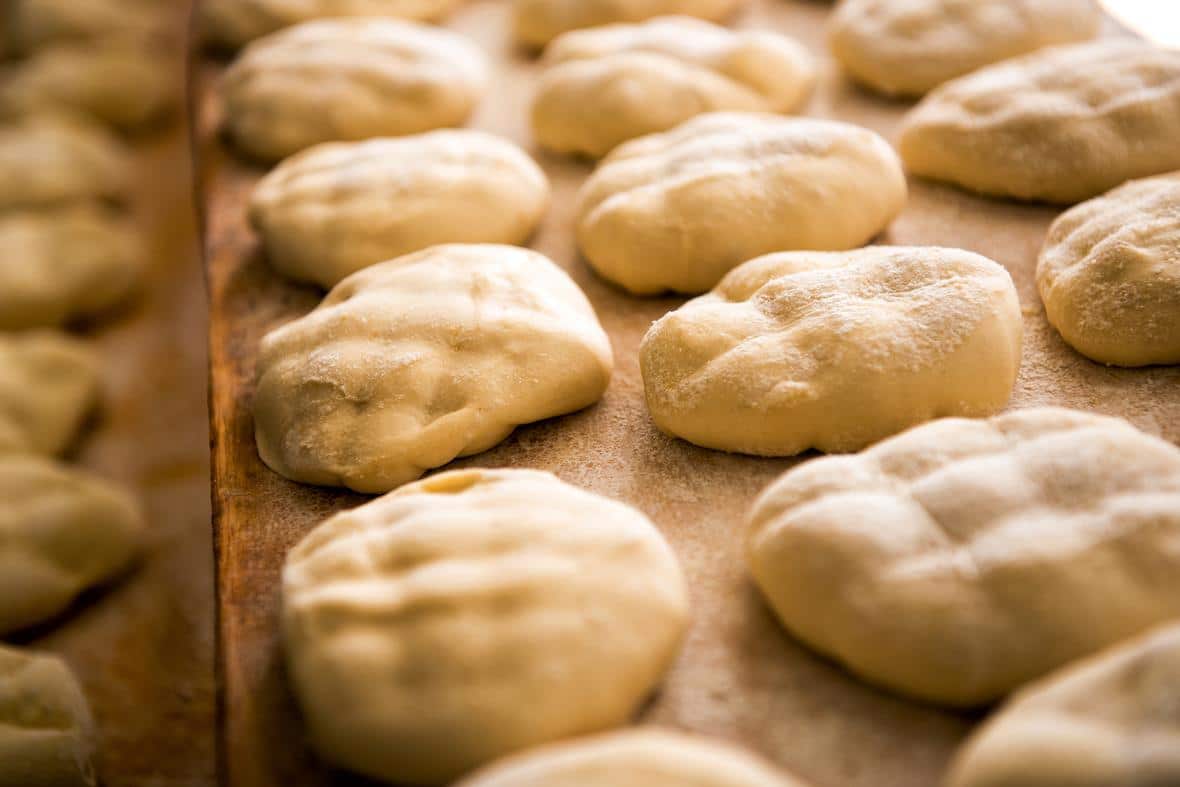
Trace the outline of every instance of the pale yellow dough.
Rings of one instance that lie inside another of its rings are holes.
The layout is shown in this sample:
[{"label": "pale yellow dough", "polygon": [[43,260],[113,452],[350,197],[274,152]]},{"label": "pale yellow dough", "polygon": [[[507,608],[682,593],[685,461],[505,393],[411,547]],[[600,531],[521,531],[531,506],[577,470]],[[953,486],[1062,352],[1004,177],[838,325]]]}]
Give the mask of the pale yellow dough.
[{"label": "pale yellow dough", "polygon": [[996,412],[1008,402],[1021,361],[1022,326],[1019,302],[1010,275],[997,263],[967,251],[927,247],[875,247],[844,253],[797,252],[768,255],[737,267],[711,292],[666,315],[650,328],[639,349],[648,410],[659,429],[704,447],[765,456],[791,456],[813,448],[828,452],[854,451],[923,421],[946,415],[983,416]]},{"label": "pale yellow dough", "polygon": [[753,113],[713,113],[694,118],[670,131],[639,138],[616,148],[585,183],[576,202],[577,239],[583,255],[600,275],[630,292],[643,295],[671,291],[694,294],[709,290],[734,267],[761,254],[794,249],[843,250],[862,246],[883,230],[906,204],[906,182],[899,160],[890,145],[872,131],[845,123]]},{"label": "pale yellow dough", "polygon": [[221,90],[225,102],[226,124],[238,147],[260,160],[275,161],[319,143],[407,135],[464,123],[485,91],[488,75],[487,61],[475,45],[463,37],[440,28],[395,19],[349,18],[312,21],[288,28],[258,40],[245,49],[224,75]]},{"label": "pale yellow dough", "polygon": [[18,122],[0,125],[0,210],[43,207],[89,200],[118,201],[125,197],[129,183],[130,161],[126,149],[100,126],[76,119],[42,116],[30,116]]},{"label": "pale yellow dough", "polygon": [[999,710],[960,750],[948,781],[948,787],[1163,787],[1180,784],[1180,625],[1172,623],[1065,668],[1026,688]]},{"label": "pale yellow dough", "polygon": [[84,421],[98,401],[100,362],[93,349],[77,339],[51,331],[26,333],[0,333],[0,454],[12,452],[37,454],[47,456],[61,454],[73,443]]},{"label": "pale yellow dough", "polygon": [[1180,449],[1118,420],[1060,408],[1021,410],[986,420],[946,419],[923,425],[853,456],[815,459],[788,472],[761,495],[747,518],[747,560],[756,583],[786,628],[807,644],[841,662],[865,680],[921,700],[956,706],[987,704],[1061,666],[1180,615]]},{"label": "pale yellow dough", "polygon": [[46,653],[0,645],[0,787],[95,787],[97,780],[93,764],[96,747],[95,725],[86,699],[71,669],[60,657]]},{"label": "pale yellow dough", "polygon": [[1180,169],[1180,50],[1160,49],[1141,41],[1110,40],[1051,48],[993,65],[945,84],[928,95],[903,121],[898,148],[910,173],[948,182],[988,195],[1071,204],[1096,196],[1128,180]]},{"label": "pale yellow dough", "polygon": [[785,113],[798,109],[809,97],[817,80],[814,59],[802,46],[786,36],[766,31],[733,31],[692,17],[660,17],[641,24],[618,24],[563,34],[545,49],[545,61],[551,66],[544,72],[532,108],[532,128],[539,143],[558,152],[601,157],[622,142],[651,133],[665,131],[697,115],[717,110],[742,110]]},{"label": "pale yellow dough", "polygon": [[144,251],[136,228],[122,217],[100,206],[86,204],[55,209],[15,211],[0,215],[0,331],[57,326],[98,315],[120,304],[137,290],[144,272]]},{"label": "pale yellow dough", "polygon": [[651,522],[636,509],[563,483],[548,473],[529,470],[467,470],[436,475],[330,519],[314,530],[289,554],[283,573],[283,631],[289,670],[315,748],[328,762],[393,783],[444,784],[500,756],[554,740],[595,732],[625,723],[658,683],[677,654],[689,618],[686,587],[675,556]]},{"label": "pale yellow dough", "polygon": [[549,745],[514,756],[488,767],[460,783],[457,787],[803,787],[800,783],[777,771],[757,756],[727,744],[678,733],[650,728],[642,728]]},{"label": "pale yellow dough", "polygon": [[1180,363],[1180,172],[1132,182],[1065,212],[1052,226],[1037,265],[1037,284],[1050,322],[1075,349],[1095,361],[1122,366]]},{"label": "pale yellow dough", "polygon": [[250,221],[262,236],[269,262],[284,275],[328,288],[362,268],[441,243],[488,243],[523,244],[530,237],[549,205],[548,179],[532,159],[511,142],[480,131],[446,130],[405,137],[319,145],[288,159],[259,182],[250,200]]},{"label": "pale yellow dough", "polygon": [[585,296],[568,275],[542,255],[522,248],[490,245],[446,245],[373,266],[343,281],[307,316],[269,333],[261,345],[254,409],[257,443],[261,458],[280,475],[307,483],[348,487],[361,492],[386,492],[456,458],[482,452],[504,440],[519,425],[571,412],[595,403],[607,388],[613,364],[610,344]]},{"label": "pale yellow dough", "polygon": [[855,80],[886,95],[921,96],[941,84],[991,64],[1053,45],[1081,42],[1094,38],[1101,29],[1102,14],[1095,0],[842,0],[835,10],[829,28],[829,45],[837,60]]},{"label": "pale yellow dough", "polygon": [[617,23],[635,23],[662,16],[677,15],[689,16],[712,21],[722,21],[746,4],[747,0],[513,0],[514,29],[517,40],[526,46],[541,48],[559,35],[568,31]]},{"label": "pale yellow dough", "polygon": [[66,610],[80,592],[109,580],[127,568],[139,550],[143,525],[140,509],[131,495],[107,482],[45,458],[18,454],[0,454],[0,635],[48,621]]},{"label": "pale yellow dough", "polygon": [[134,40],[145,44],[172,40],[178,19],[177,8],[173,0],[20,0],[12,4],[11,21],[13,35],[19,48],[28,52],[44,45],[64,41]]}]

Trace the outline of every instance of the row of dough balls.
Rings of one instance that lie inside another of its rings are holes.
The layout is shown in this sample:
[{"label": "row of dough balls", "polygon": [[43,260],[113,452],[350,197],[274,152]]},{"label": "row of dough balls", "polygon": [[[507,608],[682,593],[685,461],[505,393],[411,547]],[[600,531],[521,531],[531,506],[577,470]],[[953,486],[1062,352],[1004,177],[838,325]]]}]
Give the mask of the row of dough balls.
[{"label": "row of dough balls", "polygon": [[[963,748],[947,782],[955,787],[1057,787],[1168,784],[1180,779],[1180,764],[1172,747],[1180,704],[1180,450],[1117,419],[1043,407],[981,420],[946,418],[926,423],[853,456],[821,458],[789,470],[754,502],[745,521],[745,554],[754,581],[784,626],[797,638],[873,684],[918,700],[957,707],[987,706],[1027,686]],[[288,669],[314,747],[328,762],[393,783],[440,784],[466,776],[464,787],[609,784],[680,785],[691,775],[709,786],[797,783],[750,760],[643,731],[529,750],[627,724],[675,661],[690,622],[688,595],[678,561],[656,527],[639,511],[532,470],[475,470],[437,474],[322,522],[289,553],[282,574],[282,629]]]}]

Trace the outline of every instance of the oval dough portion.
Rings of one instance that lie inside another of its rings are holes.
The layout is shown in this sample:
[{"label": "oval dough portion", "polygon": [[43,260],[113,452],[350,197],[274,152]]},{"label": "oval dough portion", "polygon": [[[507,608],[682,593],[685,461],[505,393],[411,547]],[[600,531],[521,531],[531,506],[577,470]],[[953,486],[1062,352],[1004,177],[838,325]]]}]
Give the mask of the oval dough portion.
[{"label": "oval dough portion", "polygon": [[921,422],[944,415],[982,416],[1000,410],[1009,400],[1021,359],[1022,323],[1018,298],[1008,272],[995,262],[966,251],[937,248],[873,247],[846,253],[780,253],[753,260],[732,271],[713,292],[693,300],[654,323],[641,344],[640,362],[648,408],[659,429],[704,447],[765,456],[791,456],[813,448],[827,452],[851,452]]},{"label": "oval dough portion", "polygon": [[780,773],[759,757],[731,745],[692,736],[649,728],[643,728],[550,745],[512,757],[495,764],[460,783],[459,787],[801,787],[800,783]]},{"label": "oval dough portion", "polygon": [[346,279],[309,315],[269,333],[262,342],[254,407],[258,448],[263,461],[283,476],[306,483],[349,487],[360,492],[383,492],[420,476],[426,470],[493,447],[520,425],[579,410],[597,401],[606,389],[613,367],[611,347],[587,299],[568,275],[541,254],[510,246],[448,245],[376,265]]},{"label": "oval dough portion", "polygon": [[533,133],[543,146],[559,152],[601,157],[626,140],[671,128],[699,114],[721,110],[743,110],[786,113],[796,109],[809,98],[817,79],[814,61],[805,48],[786,36],[764,31],[733,31],[692,17],[662,17],[640,24],[618,24],[563,34],[547,47],[544,59],[552,65],[543,75],[532,109]]},{"label": "oval dough portion", "polygon": [[28,333],[0,334],[0,453],[17,452],[50,456],[61,454],[73,443],[82,425],[97,403],[100,385],[99,360],[95,352],[83,342],[60,333],[45,331]]},{"label": "oval dough portion", "polygon": [[829,29],[829,44],[833,54],[847,72],[860,83],[886,95],[921,96],[941,84],[991,64],[1053,45],[1076,43],[1094,38],[1101,29],[1102,13],[1094,0],[842,0],[835,10]]},{"label": "oval dough portion", "polygon": [[662,16],[681,15],[713,21],[719,21],[729,16],[746,3],[746,0],[514,0],[513,12],[516,40],[527,46],[541,48],[559,35],[572,30],[597,27],[617,23],[635,23]]},{"label": "oval dough portion", "polygon": [[143,525],[140,510],[131,495],[107,482],[46,459],[29,455],[11,454],[0,456],[0,635],[48,621],[65,611],[82,591],[108,581],[126,569],[138,552]]},{"label": "oval dough portion", "polygon": [[11,22],[13,35],[21,50],[30,51],[43,45],[66,41],[98,41],[116,38],[147,43],[164,42],[173,43],[174,37],[173,24],[176,20],[176,13],[171,0],[27,0],[12,3]]},{"label": "oval dough portion", "polygon": [[883,230],[905,205],[906,183],[899,160],[887,143],[872,131],[845,123],[750,113],[713,113],[695,118],[664,134],[654,134],[624,144],[607,157],[580,190],[576,212],[578,246],[599,275],[633,293],[646,295],[669,291],[693,294],[707,291],[735,266],[767,252],[797,249],[839,250],[859,247]]},{"label": "oval dough portion", "polygon": [[27,118],[19,122],[0,126],[0,210],[44,207],[86,200],[118,201],[125,197],[128,187],[129,157],[122,145],[99,126],[75,120],[68,121],[41,116]]},{"label": "oval dough portion", "polygon": [[96,748],[95,725],[86,699],[72,671],[60,657],[46,653],[0,645],[0,784],[9,787],[95,787],[98,780],[92,763]]},{"label": "oval dough portion", "polygon": [[261,234],[270,264],[286,276],[330,288],[361,268],[442,243],[526,243],[549,205],[549,181],[529,155],[504,139],[478,131],[446,130],[408,137],[320,145],[288,159],[259,182],[250,200],[250,221]]},{"label": "oval dough portion", "polygon": [[1095,361],[1122,366],[1180,363],[1180,172],[1132,182],[1065,212],[1051,227],[1037,265],[1037,284],[1049,321],[1072,347]]},{"label": "oval dough portion", "polygon": [[1113,784],[1122,787],[1158,787],[1180,783],[1180,625],[1171,624],[1065,668],[1024,689],[988,720],[959,751],[947,787],[1090,787]]},{"label": "oval dough portion", "polygon": [[350,17],[388,17],[427,21],[439,19],[459,4],[460,0],[202,0],[198,16],[202,37],[211,46],[228,49],[237,49],[256,39],[293,25],[318,19]]},{"label": "oval dough portion", "polygon": [[1180,448],[1140,432],[1122,420],[1051,407],[1012,412],[987,420],[943,419],[914,429],[853,456],[820,458],[792,469],[764,492],[748,516],[747,559],[754,579],[782,623],[803,642],[832,657],[869,682],[927,701],[961,707],[987,704],[1065,664],[1180,614]]},{"label": "oval dough portion", "polygon": [[144,251],[136,229],[121,217],[96,205],[79,205],[40,211],[16,211],[0,215],[0,331],[58,326],[98,315],[122,303],[139,288],[144,271]]},{"label": "oval dough portion", "polygon": [[537,744],[605,729],[626,722],[655,687],[678,652],[688,619],[686,587],[675,556],[651,522],[636,509],[565,484],[548,473],[529,470],[471,470],[439,474],[332,518],[315,529],[289,554],[283,573],[283,630],[292,679],[316,749],[331,762],[393,783],[444,784],[493,759]]},{"label": "oval dough portion", "polygon": [[319,143],[407,135],[464,123],[486,88],[488,66],[482,53],[464,37],[435,27],[392,19],[357,18],[310,21],[254,41],[226,71],[221,87],[228,129],[240,149],[259,159],[273,162]]},{"label": "oval dough portion", "polygon": [[1139,41],[1116,40],[1052,48],[990,66],[939,87],[911,112],[903,122],[898,148],[911,174],[950,182],[987,195],[1070,204],[1096,196],[1126,181],[1180,169],[1180,73],[1180,51],[1160,49]]}]

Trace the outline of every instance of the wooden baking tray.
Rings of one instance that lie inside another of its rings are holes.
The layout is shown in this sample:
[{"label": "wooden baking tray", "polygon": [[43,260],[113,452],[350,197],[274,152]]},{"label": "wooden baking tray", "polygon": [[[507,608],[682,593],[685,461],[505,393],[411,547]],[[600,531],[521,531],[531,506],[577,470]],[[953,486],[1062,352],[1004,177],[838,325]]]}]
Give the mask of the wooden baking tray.
[{"label": "wooden baking tray", "polygon": [[[579,486],[634,504],[648,514],[670,540],[689,576],[695,619],[683,653],[641,719],[747,744],[818,787],[924,787],[938,784],[950,754],[978,719],[907,702],[869,688],[795,642],[776,624],[751,587],[740,556],[740,522],[750,501],[766,484],[797,461],[757,459],[701,449],[656,432],[644,408],[636,347],[651,322],[683,302],[680,298],[631,298],[596,278],[577,255],[573,240],[572,198],[591,166],[535,151],[527,128],[528,109],[538,66],[510,43],[509,4],[503,0],[473,0],[449,24],[479,42],[498,63],[498,74],[472,125],[517,140],[537,157],[554,183],[553,206],[532,245],[561,264],[587,293],[612,340],[618,367],[604,401],[582,412],[518,429],[502,446],[449,466],[542,467]],[[325,769],[307,749],[296,706],[287,688],[277,635],[279,573],[286,551],[324,517],[365,501],[358,495],[290,483],[267,469],[256,455],[250,410],[256,349],[265,332],[312,309],[322,293],[286,282],[269,269],[244,218],[247,196],[261,171],[235,159],[218,138],[219,110],[214,90],[218,64],[206,67],[201,125],[208,206],[208,277],[211,300],[212,425],[221,679],[223,782],[234,787],[346,784],[357,780]],[[908,207],[880,242],[958,246],[985,253],[1011,270],[1024,305],[1027,350],[1012,407],[1054,403],[1128,417],[1141,427],[1173,441],[1180,440],[1180,367],[1117,371],[1088,362],[1067,348],[1046,322],[1033,283],[1034,260],[1055,209],[978,199],[948,188],[915,181]],[[756,0],[736,24],[775,29],[795,36],[825,59],[821,86],[806,113],[856,122],[891,137],[907,105],[870,97],[843,81],[824,54],[824,24],[831,4],[798,0]]]}]

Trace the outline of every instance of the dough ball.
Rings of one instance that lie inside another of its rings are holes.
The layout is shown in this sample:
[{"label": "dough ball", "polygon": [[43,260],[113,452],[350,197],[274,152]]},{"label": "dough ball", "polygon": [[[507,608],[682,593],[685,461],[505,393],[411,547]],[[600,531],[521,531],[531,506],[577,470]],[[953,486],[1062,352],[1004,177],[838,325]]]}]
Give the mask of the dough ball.
[{"label": "dough ball", "polygon": [[869,682],[925,701],[956,706],[985,705],[1065,664],[1180,615],[1180,448],[1136,430],[1125,421],[1062,409],[1040,408],[1009,413],[987,420],[943,419],[914,429],[853,456],[820,458],[789,471],[761,495],[748,516],[747,557],[754,579],[783,624],[804,643],[832,657]]},{"label": "dough ball", "polygon": [[829,30],[829,45],[837,60],[855,80],[876,91],[893,96],[921,96],[945,82],[994,63],[1053,45],[1081,42],[1094,38],[1101,30],[1102,14],[1095,0],[842,0],[835,10]]},{"label": "dough ball", "polygon": [[319,145],[287,160],[260,181],[250,201],[250,220],[262,237],[270,264],[286,276],[330,288],[361,268],[443,243],[525,243],[538,225],[549,203],[549,184],[543,172],[529,156],[507,140],[478,131],[447,130],[407,137]]},{"label": "dough ball", "polygon": [[86,699],[71,670],[63,660],[53,655],[0,645],[0,787],[95,787],[97,781],[92,762],[96,747],[94,723]]},{"label": "dough ball", "polygon": [[120,216],[97,205],[76,205],[56,209],[17,211],[0,214],[0,331],[56,326],[98,315],[125,301],[140,285],[144,272],[144,251],[136,228]]},{"label": "dough ball", "polygon": [[138,552],[143,525],[139,507],[131,495],[109,483],[53,461],[30,455],[0,454],[0,635],[48,621],[65,611],[82,591],[110,580],[128,567]]},{"label": "dough ball", "polygon": [[567,743],[553,744],[515,756],[493,765],[461,783],[458,787],[801,787],[800,783],[780,773],[756,756],[730,745],[677,733],[643,728],[592,737]]},{"label": "dough ball", "polygon": [[813,448],[828,452],[851,452],[921,422],[944,415],[982,416],[998,411],[1008,402],[1021,360],[1022,325],[1019,301],[1009,273],[997,263],[967,251],[937,248],[873,247],[845,253],[783,252],[754,260],[732,271],[713,292],[692,301],[653,324],[641,344],[640,361],[648,407],[657,426],[665,432],[709,448],[768,456],[791,456]]},{"label": "dough ball", "polygon": [[565,484],[547,473],[530,470],[468,470],[433,476],[322,523],[289,554],[283,573],[283,627],[290,674],[316,749],[330,762],[388,782],[422,784],[445,783],[500,756],[554,740],[603,730],[626,722],[655,687],[675,657],[687,625],[687,590],[674,554],[649,520],[633,508]]},{"label": "dough ball", "polygon": [[1095,361],[1122,366],[1180,363],[1180,172],[1166,176],[1135,181],[1078,206],[1063,214],[1052,226],[1037,265],[1037,283],[1050,322],[1075,349]]},{"label": "dough ball", "polygon": [[911,112],[903,122],[898,148],[911,174],[950,182],[986,195],[1071,204],[1100,194],[1128,180],[1180,169],[1180,68],[1180,51],[1157,48],[1140,41],[1111,40],[1094,43],[1055,47],[990,66],[939,87]]},{"label": "dough ball", "polygon": [[216,48],[237,49],[258,38],[299,23],[326,18],[361,17],[388,17],[427,21],[439,19],[459,4],[460,0],[202,0],[198,12],[198,22],[203,41]]},{"label": "dough ball", "polygon": [[307,316],[269,333],[261,345],[254,407],[258,450],[265,463],[285,477],[307,483],[348,487],[361,492],[384,492],[418,477],[426,470],[495,447],[519,425],[579,410],[597,401],[607,388],[613,364],[610,344],[585,296],[568,275],[541,254],[515,247],[486,245],[446,245],[373,266],[343,281]]},{"label": "dough ball", "polygon": [[1173,623],[1054,673],[1020,692],[975,733],[958,755],[948,783],[949,787],[1155,787],[1180,784],[1180,626]]},{"label": "dough ball", "polygon": [[540,48],[561,34],[572,30],[597,27],[617,23],[634,23],[661,16],[682,15],[713,21],[724,20],[745,4],[747,0],[514,0],[513,7],[515,34],[518,41],[528,47]]},{"label": "dough ball", "polygon": [[799,44],[785,36],[765,31],[733,31],[692,17],[663,17],[639,24],[618,24],[563,34],[546,48],[545,59],[552,66],[544,73],[532,109],[533,133],[542,145],[558,152],[600,157],[626,140],[671,128],[699,114],[722,109],[791,113],[809,98],[817,78],[813,57]]},{"label": "dough ball", "polygon": [[272,162],[319,143],[411,134],[464,123],[485,91],[488,68],[484,55],[466,38],[442,29],[406,21],[356,18],[307,22],[267,36],[252,43],[226,71],[222,84],[228,130],[240,148],[256,158]]},{"label": "dough ball", "polygon": [[624,144],[611,153],[582,187],[576,210],[578,244],[589,263],[601,276],[635,294],[647,295],[669,291],[692,294],[708,291],[735,266],[767,252],[798,249],[841,250],[859,247],[881,232],[902,209],[906,199],[906,182],[899,160],[886,141],[870,130],[839,122],[749,113],[715,113],[700,116],[666,133],[650,135]]},{"label": "dough ball", "polygon": [[0,125],[0,211],[44,207],[88,200],[120,201],[125,197],[129,184],[130,158],[122,145],[101,127],[78,119],[66,120],[60,117],[32,116],[15,123]]},{"label": "dough ball", "polygon": [[21,50],[31,51],[41,46],[61,42],[110,40],[115,38],[143,42],[174,42],[174,29],[180,20],[172,0],[20,0],[12,4],[11,17],[12,33]]},{"label": "dough ball", "polygon": [[45,455],[60,455],[73,443],[85,420],[97,403],[100,386],[100,366],[97,354],[83,342],[63,334],[47,331],[34,333],[0,334],[0,453],[18,452]]}]

